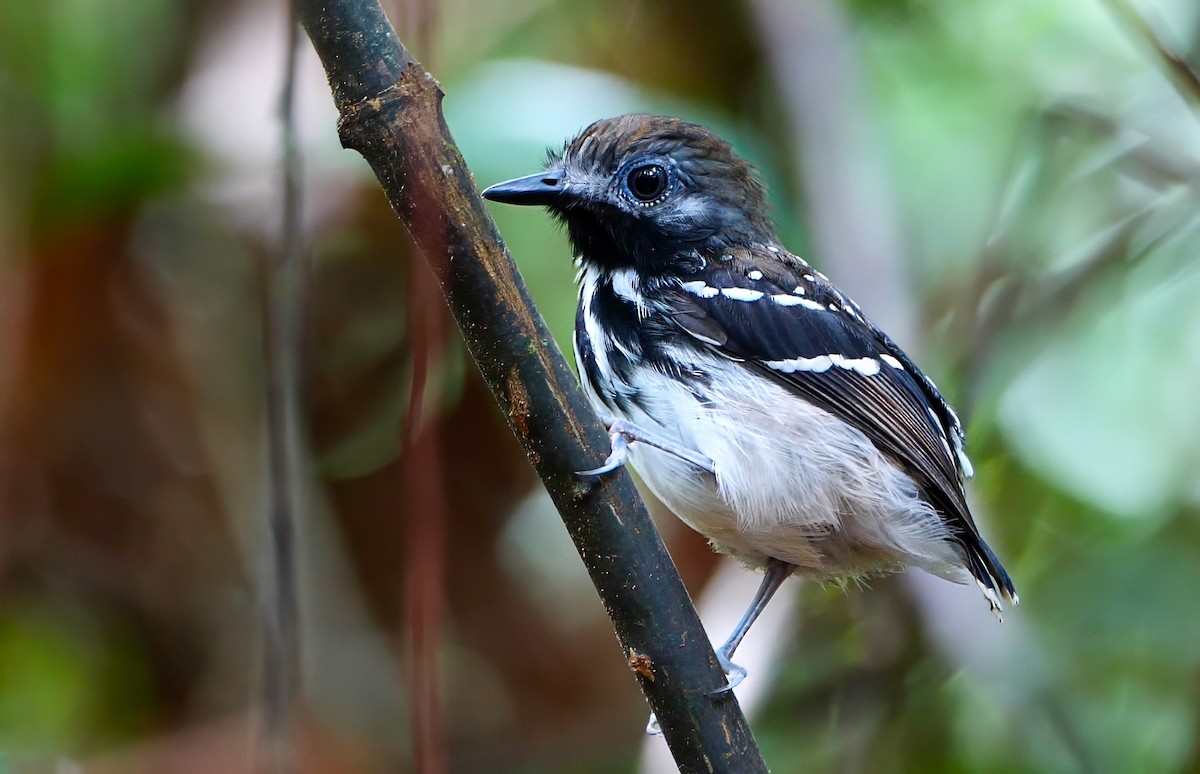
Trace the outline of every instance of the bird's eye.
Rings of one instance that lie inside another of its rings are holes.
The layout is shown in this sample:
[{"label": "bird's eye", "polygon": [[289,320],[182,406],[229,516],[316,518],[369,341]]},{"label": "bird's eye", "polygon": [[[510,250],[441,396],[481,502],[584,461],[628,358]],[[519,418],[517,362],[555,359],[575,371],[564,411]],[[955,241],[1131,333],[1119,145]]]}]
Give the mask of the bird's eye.
[{"label": "bird's eye", "polygon": [[638,201],[645,203],[650,203],[660,198],[666,192],[668,184],[667,171],[660,165],[652,164],[637,167],[630,171],[627,178],[627,185],[630,192]]}]

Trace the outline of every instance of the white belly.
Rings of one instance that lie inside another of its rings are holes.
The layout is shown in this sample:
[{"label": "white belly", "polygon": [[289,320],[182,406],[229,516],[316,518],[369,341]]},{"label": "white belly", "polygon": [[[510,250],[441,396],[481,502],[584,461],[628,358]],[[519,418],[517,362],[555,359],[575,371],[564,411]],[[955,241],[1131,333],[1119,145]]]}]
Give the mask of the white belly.
[{"label": "white belly", "polygon": [[881,454],[862,433],[776,384],[754,376],[736,363],[713,356],[696,365],[706,373],[722,372],[701,400],[675,380],[652,371],[641,372],[634,384],[641,406],[625,412],[625,419],[703,454],[715,463],[716,477],[656,448],[632,444],[631,462],[654,494],[686,523],[709,539],[717,550],[759,567],[772,557],[797,565],[801,574],[827,578],[857,576],[895,570],[908,563],[954,580],[965,579],[962,561],[940,516],[919,497],[914,482]]}]

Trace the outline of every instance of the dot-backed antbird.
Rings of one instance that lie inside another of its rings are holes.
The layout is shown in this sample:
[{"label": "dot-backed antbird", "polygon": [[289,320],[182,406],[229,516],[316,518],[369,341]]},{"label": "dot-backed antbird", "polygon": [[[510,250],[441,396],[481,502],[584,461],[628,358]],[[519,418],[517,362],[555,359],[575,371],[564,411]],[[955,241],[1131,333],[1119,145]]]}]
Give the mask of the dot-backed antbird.
[{"label": "dot-backed antbird", "polygon": [[756,171],[724,141],[699,125],[672,118],[634,114],[595,122],[553,156],[544,171],[489,187],[483,196],[504,203],[545,206],[566,226],[580,266],[580,294],[574,334],[575,355],[584,390],[610,431],[614,451],[594,476],[613,470],[628,456],[654,494],[719,550],[766,574],[742,621],[718,651],[732,688],[746,673],[730,661],[735,649],[779,585],[792,573],[824,580],[864,577],[914,566],[958,582],[973,578],[998,616],[1002,599],[1017,603],[1015,586],[971,518],[962,483],[971,473],[959,420],[933,384],[901,349],[821,273],[780,245]]}]

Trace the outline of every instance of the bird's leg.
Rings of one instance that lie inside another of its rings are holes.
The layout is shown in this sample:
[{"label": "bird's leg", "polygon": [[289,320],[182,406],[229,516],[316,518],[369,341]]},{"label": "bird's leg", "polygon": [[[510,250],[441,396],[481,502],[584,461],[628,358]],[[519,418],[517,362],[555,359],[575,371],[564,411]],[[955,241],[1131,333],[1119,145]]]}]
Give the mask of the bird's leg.
[{"label": "bird's leg", "polygon": [[710,473],[715,473],[715,465],[711,459],[693,450],[682,446],[630,422],[607,414],[602,414],[600,418],[609,432],[612,451],[601,466],[593,469],[579,472],[579,476],[598,476],[614,471],[625,463],[630,442],[639,442],[663,451]]},{"label": "bird's leg", "polygon": [[750,605],[737,625],[726,641],[716,651],[717,658],[728,678],[727,684],[710,694],[710,697],[718,697],[729,692],[745,678],[747,670],[731,661],[734,653],[749,630],[780,586],[795,571],[795,565],[773,558],[769,562],[762,581]]},{"label": "bird's leg", "polygon": [[[750,605],[728,639],[715,651],[718,661],[728,678],[727,684],[709,694],[709,698],[719,698],[727,694],[741,682],[747,675],[746,669],[734,663],[731,659],[742,640],[780,586],[794,571],[796,566],[790,563],[772,558],[769,562],[762,581]],[[658,735],[662,733],[656,715],[651,713],[645,732],[650,735]]]}]

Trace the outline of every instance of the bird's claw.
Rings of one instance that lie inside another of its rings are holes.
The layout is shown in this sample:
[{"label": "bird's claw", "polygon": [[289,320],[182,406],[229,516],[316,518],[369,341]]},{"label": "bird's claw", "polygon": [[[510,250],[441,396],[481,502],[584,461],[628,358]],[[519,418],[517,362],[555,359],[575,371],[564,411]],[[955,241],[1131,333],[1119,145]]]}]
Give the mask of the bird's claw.
[{"label": "bird's claw", "polygon": [[742,682],[748,674],[745,668],[733,662],[718,649],[716,655],[719,663],[726,676],[726,684],[708,694],[709,698],[715,699],[723,697],[728,694]]},{"label": "bird's claw", "polygon": [[[720,699],[726,696],[746,678],[748,672],[745,668],[733,662],[719,650],[715,652],[719,663],[728,680],[725,685],[707,694],[710,699]],[[651,713],[645,730],[647,735],[655,736],[661,735],[662,731],[655,713]]]},{"label": "bird's claw", "polygon": [[593,469],[576,472],[578,476],[588,478],[600,476],[614,471],[624,465],[627,457],[630,438],[627,432],[619,429],[613,429],[610,433],[611,452],[601,466]]},{"label": "bird's claw", "polygon": [[588,478],[599,476],[612,472],[624,465],[628,455],[628,449],[631,443],[636,441],[670,454],[702,470],[715,474],[715,463],[709,458],[693,450],[682,446],[675,442],[645,430],[627,420],[607,415],[602,417],[602,421],[609,432],[611,452],[602,465],[594,469],[577,472],[578,476]]}]

